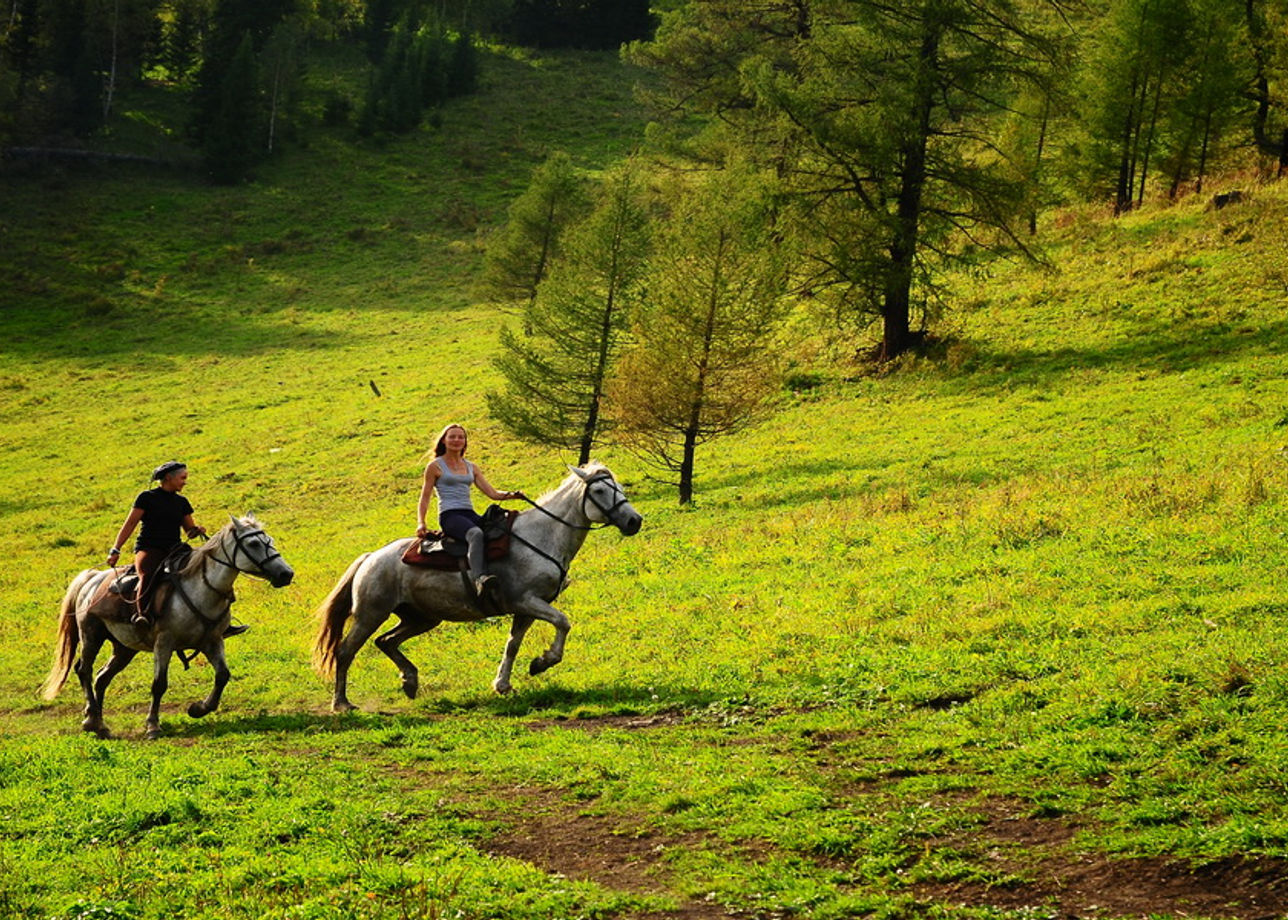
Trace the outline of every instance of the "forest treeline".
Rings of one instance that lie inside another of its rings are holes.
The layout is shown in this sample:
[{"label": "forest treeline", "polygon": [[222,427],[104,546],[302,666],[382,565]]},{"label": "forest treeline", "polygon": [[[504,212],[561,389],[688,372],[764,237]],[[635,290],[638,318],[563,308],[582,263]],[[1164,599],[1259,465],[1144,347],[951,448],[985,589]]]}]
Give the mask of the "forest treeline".
[{"label": "forest treeline", "polygon": [[[576,451],[583,460],[607,439],[631,446],[677,477],[682,502],[692,498],[696,449],[756,421],[784,377],[782,330],[804,312],[861,351],[873,325],[881,330],[872,357],[888,361],[918,346],[951,300],[946,280],[999,254],[1041,257],[1036,235],[1042,215],[1067,202],[1104,201],[1119,215],[1154,197],[1193,194],[1216,172],[1238,168],[1276,179],[1288,163],[1288,0],[760,0],[225,0],[11,0],[0,58],[0,145],[93,137],[113,124],[121,96],[145,84],[169,87],[184,103],[172,129],[191,140],[214,180],[233,183],[317,119],[368,136],[409,131],[446,99],[475,89],[480,41],[622,49],[623,57],[649,74],[639,91],[653,113],[641,156],[591,180],[577,168],[577,150],[557,153],[539,167],[486,247],[487,295],[517,318],[501,339],[497,361],[505,386],[489,397],[490,410],[516,435]],[[305,108],[306,70],[324,60],[317,48],[349,45],[367,65],[366,89],[350,97],[333,87]]]},{"label": "forest treeline", "polygon": [[302,104],[306,68],[318,65],[311,51],[326,42],[360,49],[370,64],[366,92],[357,100],[336,92],[321,101],[322,120],[334,125],[350,120],[361,135],[404,132],[418,125],[426,113],[445,100],[474,90],[478,66],[476,40],[481,35],[538,47],[612,48],[648,35],[653,21],[645,0],[261,0],[11,0],[0,34],[0,147],[62,144],[90,137],[114,125],[122,96],[145,84],[173,87],[183,99],[174,123],[163,126],[198,149],[212,179],[230,183],[246,177],[255,164],[308,127]]}]

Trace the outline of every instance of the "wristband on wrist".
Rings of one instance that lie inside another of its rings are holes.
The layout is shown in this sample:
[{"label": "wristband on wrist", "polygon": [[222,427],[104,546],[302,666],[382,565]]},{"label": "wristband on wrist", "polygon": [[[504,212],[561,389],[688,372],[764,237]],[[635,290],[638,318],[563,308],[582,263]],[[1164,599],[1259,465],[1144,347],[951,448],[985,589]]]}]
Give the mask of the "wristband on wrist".
[{"label": "wristband on wrist", "polygon": [[121,551],[119,548],[114,547],[109,550],[109,555],[119,555]]}]

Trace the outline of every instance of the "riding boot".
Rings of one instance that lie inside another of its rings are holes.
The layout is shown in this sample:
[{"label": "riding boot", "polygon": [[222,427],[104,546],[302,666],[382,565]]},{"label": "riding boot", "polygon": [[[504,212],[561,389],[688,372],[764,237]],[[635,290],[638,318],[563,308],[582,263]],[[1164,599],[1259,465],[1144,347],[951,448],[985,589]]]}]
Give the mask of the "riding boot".
[{"label": "riding boot", "polygon": [[490,596],[491,592],[494,588],[494,577],[487,571],[486,548],[486,542],[484,534],[481,528],[473,527],[466,534],[468,548],[467,557],[477,596],[481,602]]}]

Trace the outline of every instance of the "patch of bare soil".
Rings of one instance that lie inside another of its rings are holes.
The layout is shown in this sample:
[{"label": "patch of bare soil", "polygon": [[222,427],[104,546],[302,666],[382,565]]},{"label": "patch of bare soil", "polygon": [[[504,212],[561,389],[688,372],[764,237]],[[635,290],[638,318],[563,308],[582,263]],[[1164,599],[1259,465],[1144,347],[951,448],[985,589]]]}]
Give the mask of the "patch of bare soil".
[{"label": "patch of bare soil", "polygon": [[[928,851],[950,847],[1002,882],[961,881],[917,884],[909,892],[922,903],[1029,911],[1057,918],[1196,916],[1226,920],[1283,920],[1288,917],[1288,859],[1247,856],[1196,862],[1172,858],[1121,858],[1079,850],[1076,839],[1079,824],[1066,818],[1032,817],[1022,803],[1000,798],[969,805],[970,791],[944,797],[945,807],[978,809],[982,821],[958,834],[929,842]],[[523,819],[506,827],[483,847],[490,852],[524,860],[547,871],[629,892],[666,894],[671,880],[665,854],[677,848],[726,847],[723,842],[697,834],[666,837],[616,818],[586,814],[560,798],[555,790],[545,793],[525,788],[514,790],[514,798],[524,800]],[[646,729],[678,724],[684,717],[677,712],[644,716],[610,716],[532,724],[537,729],[573,728],[593,732],[607,728]],[[689,899],[676,910],[643,915],[635,920],[729,920],[737,915],[716,904]],[[908,774],[895,769],[876,773],[856,795]],[[827,748],[839,738],[825,736],[818,747]],[[768,853],[742,853],[753,860]],[[512,820],[513,810],[498,819]]]},{"label": "patch of bare soil", "polygon": [[588,814],[551,796],[535,795],[531,787],[515,791],[514,798],[524,800],[522,822],[512,823],[480,845],[486,852],[522,860],[546,871],[579,880],[588,880],[610,889],[642,894],[673,895],[682,903],[676,909],[638,915],[638,920],[726,920],[734,916],[718,904],[680,897],[669,890],[670,874],[665,855],[673,849],[698,848],[710,844],[698,835],[658,835],[647,829],[623,825],[618,818]]},{"label": "patch of bare soil", "polygon": [[666,710],[652,714],[616,715],[600,715],[584,718],[532,720],[526,723],[531,729],[546,729],[559,728],[574,729],[594,733],[607,729],[640,730],[673,726],[683,724],[687,718],[684,712],[677,710]]},{"label": "patch of bare soil", "polygon": [[1267,920],[1288,916],[1288,860],[1269,857],[1232,857],[1201,863],[1165,858],[1117,858],[1079,851],[1073,846],[1076,828],[1063,820],[1034,818],[995,810],[982,825],[952,843],[976,853],[979,864],[1015,881],[993,885],[973,881],[918,885],[913,889],[918,899],[956,905],[1046,911],[1059,918],[1097,917],[1197,916],[1235,920]]}]

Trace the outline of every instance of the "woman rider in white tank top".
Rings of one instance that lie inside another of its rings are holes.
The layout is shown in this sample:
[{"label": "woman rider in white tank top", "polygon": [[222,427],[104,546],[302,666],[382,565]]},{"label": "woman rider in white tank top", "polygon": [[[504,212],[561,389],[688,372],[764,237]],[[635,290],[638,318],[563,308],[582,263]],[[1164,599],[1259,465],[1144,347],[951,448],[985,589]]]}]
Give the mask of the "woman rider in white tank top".
[{"label": "woman rider in white tank top", "polygon": [[521,492],[496,490],[487,480],[478,466],[464,459],[469,439],[465,430],[460,424],[448,424],[440,434],[434,448],[435,458],[427,464],[419,502],[417,536],[422,539],[428,532],[425,521],[431,493],[438,492],[439,528],[443,533],[467,543],[469,568],[474,579],[477,594],[481,600],[492,590],[493,577],[487,573],[486,553],[481,516],[476,513],[472,505],[471,486],[476,487],[494,502],[523,497]]}]

